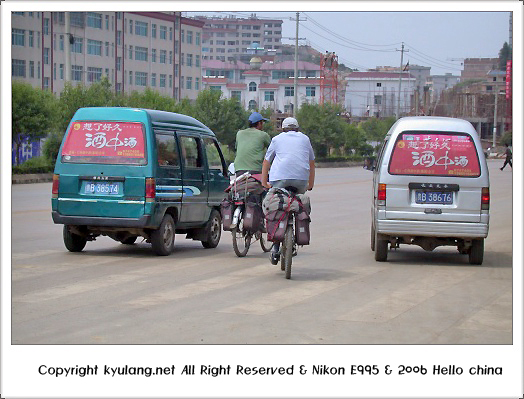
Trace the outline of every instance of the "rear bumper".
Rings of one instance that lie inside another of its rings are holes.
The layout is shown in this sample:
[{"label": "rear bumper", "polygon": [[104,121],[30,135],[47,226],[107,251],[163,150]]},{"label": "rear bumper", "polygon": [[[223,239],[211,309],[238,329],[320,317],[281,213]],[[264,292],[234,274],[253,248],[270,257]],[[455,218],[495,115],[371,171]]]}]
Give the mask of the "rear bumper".
[{"label": "rear bumper", "polygon": [[82,226],[120,227],[131,228],[154,228],[151,224],[151,215],[145,215],[137,219],[133,218],[119,218],[97,217],[66,216],[60,214],[56,211],[52,211],[52,218],[55,224],[73,225]]},{"label": "rear bumper", "polygon": [[376,228],[377,233],[395,236],[401,236],[405,235],[412,236],[443,237],[470,238],[484,238],[488,236],[489,225],[485,223],[465,223],[416,221],[400,220],[378,220]]}]

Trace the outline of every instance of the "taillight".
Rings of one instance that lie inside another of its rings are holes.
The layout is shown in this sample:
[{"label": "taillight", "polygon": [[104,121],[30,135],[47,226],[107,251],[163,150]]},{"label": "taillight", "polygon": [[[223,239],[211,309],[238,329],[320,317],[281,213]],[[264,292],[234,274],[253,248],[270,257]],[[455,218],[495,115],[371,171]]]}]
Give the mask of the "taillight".
[{"label": "taillight", "polygon": [[489,187],[484,187],[483,189],[482,187],[481,200],[481,209],[484,210],[489,210],[490,196]]},{"label": "taillight", "polygon": [[378,191],[377,195],[378,205],[385,205],[386,203],[386,184],[384,184],[380,183],[378,186]]},{"label": "taillight", "polygon": [[57,174],[53,174],[52,187],[52,198],[58,198],[59,184],[59,175]]},{"label": "taillight", "polygon": [[155,179],[153,178],[146,178],[145,186],[145,190],[146,202],[150,202],[154,201],[156,194],[156,188]]}]

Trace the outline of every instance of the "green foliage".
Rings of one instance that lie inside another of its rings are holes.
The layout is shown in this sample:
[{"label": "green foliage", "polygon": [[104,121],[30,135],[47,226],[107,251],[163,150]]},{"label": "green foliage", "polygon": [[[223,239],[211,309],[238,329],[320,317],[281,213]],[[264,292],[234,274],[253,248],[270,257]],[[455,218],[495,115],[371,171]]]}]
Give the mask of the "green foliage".
[{"label": "green foliage", "polygon": [[499,69],[501,70],[505,70],[506,68],[507,60],[511,60],[512,58],[512,49],[510,45],[506,42],[503,45],[503,46],[499,52]]},{"label": "green foliage", "polygon": [[25,162],[17,166],[13,166],[12,174],[16,174],[45,173],[51,173],[54,168],[54,164],[45,156],[40,156],[38,157],[33,157],[29,159]]},{"label": "green foliage", "polygon": [[19,165],[19,149],[25,137],[31,142],[44,137],[53,130],[57,122],[56,116],[57,114],[56,109],[57,103],[53,94],[49,91],[32,87],[30,84],[17,81],[13,81],[12,86],[12,139],[15,144],[16,150],[16,164]]},{"label": "green foliage", "polygon": [[389,117],[384,119],[380,119],[373,117],[359,124],[359,129],[361,129],[365,134],[366,139],[373,141],[382,141],[390,128],[395,122],[395,117]]},{"label": "green foliage", "polygon": [[140,108],[158,110],[174,112],[175,106],[175,100],[170,97],[162,95],[160,93],[149,88],[145,88],[147,89],[143,92],[133,92],[128,96],[127,101],[128,106],[136,108]]},{"label": "green foliage", "polygon": [[512,146],[512,132],[510,131],[506,131],[502,136],[500,140],[500,145],[505,146],[503,145],[507,144],[510,146]]}]

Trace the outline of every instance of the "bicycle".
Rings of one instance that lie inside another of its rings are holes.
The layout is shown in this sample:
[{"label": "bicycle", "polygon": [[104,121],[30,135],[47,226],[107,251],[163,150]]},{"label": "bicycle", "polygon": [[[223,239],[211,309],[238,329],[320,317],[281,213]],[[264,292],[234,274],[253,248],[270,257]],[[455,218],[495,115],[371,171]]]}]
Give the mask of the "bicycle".
[{"label": "bicycle", "polygon": [[[277,265],[280,257],[281,270],[285,272],[285,278],[290,280],[292,267],[292,258],[298,254],[298,245],[309,245],[309,214],[306,212],[301,200],[296,196],[297,190],[295,187],[289,186],[285,188],[280,188],[276,189],[287,196],[288,200],[286,208],[282,211],[276,211],[278,216],[272,223],[268,223],[269,235],[275,242],[282,242],[276,259],[270,254],[270,263]],[[285,225],[285,231],[282,237],[281,232]],[[296,201],[298,206],[292,206]],[[300,221],[305,220],[305,224]],[[280,234],[277,233],[280,228]]]},{"label": "bicycle", "polygon": [[264,252],[269,252],[271,248],[271,244],[267,238],[266,220],[263,216],[261,206],[260,195],[264,190],[260,183],[260,174],[251,174],[247,172],[236,178],[229,191],[234,206],[230,228],[232,233],[232,241],[235,254],[239,257],[245,257],[249,250],[252,240],[260,242],[261,247]]}]

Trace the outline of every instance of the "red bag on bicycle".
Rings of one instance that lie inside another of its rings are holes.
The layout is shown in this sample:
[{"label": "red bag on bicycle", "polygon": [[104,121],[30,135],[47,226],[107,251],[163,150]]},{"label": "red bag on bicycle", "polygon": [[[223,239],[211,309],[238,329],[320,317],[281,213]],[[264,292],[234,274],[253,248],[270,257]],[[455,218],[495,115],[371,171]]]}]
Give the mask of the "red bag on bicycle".
[{"label": "red bag on bicycle", "polygon": [[255,233],[263,228],[263,218],[264,218],[261,205],[258,201],[250,201],[249,198],[245,205],[245,211],[243,217],[243,225],[246,230],[252,233]]},{"label": "red bag on bicycle", "polygon": [[310,222],[311,220],[308,214],[302,206],[300,211],[295,217],[295,227],[296,245],[309,245],[310,239]]},{"label": "red bag on bicycle", "polygon": [[266,224],[268,236],[268,241],[277,242],[281,242],[284,240],[285,232],[287,227],[289,214],[285,211],[278,210],[269,212],[266,216]]}]

